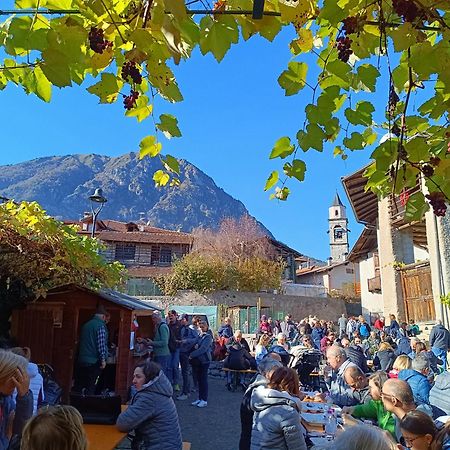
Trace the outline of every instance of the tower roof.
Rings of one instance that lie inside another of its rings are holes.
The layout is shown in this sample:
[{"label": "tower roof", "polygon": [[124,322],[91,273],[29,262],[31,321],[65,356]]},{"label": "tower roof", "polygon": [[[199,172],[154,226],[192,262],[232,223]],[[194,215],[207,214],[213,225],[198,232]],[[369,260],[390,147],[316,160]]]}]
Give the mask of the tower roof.
[{"label": "tower roof", "polygon": [[331,206],[344,206],[337,192],[336,193],[336,194],[334,198],[333,203],[332,202]]}]

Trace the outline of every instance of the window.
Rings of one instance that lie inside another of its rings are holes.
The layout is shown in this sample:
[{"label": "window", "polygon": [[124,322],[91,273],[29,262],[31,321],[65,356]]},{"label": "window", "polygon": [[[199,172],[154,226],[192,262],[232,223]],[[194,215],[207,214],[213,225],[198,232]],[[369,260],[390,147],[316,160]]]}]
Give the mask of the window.
[{"label": "window", "polygon": [[337,225],[334,229],[334,238],[337,239],[343,239],[344,229],[342,227],[338,226]]},{"label": "window", "polygon": [[160,255],[160,263],[164,264],[168,264],[170,265],[172,261],[172,250],[171,248],[166,246],[162,246],[161,248]]},{"label": "window", "polygon": [[134,260],[135,258],[136,246],[135,244],[125,243],[118,243],[116,244],[115,253],[115,259],[120,261],[121,260]]},{"label": "window", "polygon": [[354,269],[350,268],[346,268],[346,273],[348,274],[352,274],[354,273]]},{"label": "window", "polygon": [[335,212],[335,216],[338,216],[339,214],[338,210],[336,208]]}]

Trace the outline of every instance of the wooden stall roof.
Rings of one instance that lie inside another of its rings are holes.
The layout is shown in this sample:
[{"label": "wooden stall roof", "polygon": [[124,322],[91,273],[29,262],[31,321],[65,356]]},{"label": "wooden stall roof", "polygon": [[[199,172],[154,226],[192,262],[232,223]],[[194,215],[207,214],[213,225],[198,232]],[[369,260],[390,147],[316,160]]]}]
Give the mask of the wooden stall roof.
[{"label": "wooden stall roof", "polygon": [[154,310],[163,311],[163,309],[150,302],[146,301],[145,302],[123,293],[110,289],[102,289],[95,291],[88,288],[76,285],[69,285],[57,288],[56,288],[48,292],[48,296],[79,290],[85,291],[97,296],[105,300],[113,303],[130,310]]},{"label": "wooden stall roof", "polygon": [[365,166],[356,172],[348,176],[342,178],[342,183],[352,207],[355,216],[358,222],[365,224],[370,224],[375,225],[378,215],[378,198],[371,190],[365,190],[367,179],[364,174],[368,166]]}]

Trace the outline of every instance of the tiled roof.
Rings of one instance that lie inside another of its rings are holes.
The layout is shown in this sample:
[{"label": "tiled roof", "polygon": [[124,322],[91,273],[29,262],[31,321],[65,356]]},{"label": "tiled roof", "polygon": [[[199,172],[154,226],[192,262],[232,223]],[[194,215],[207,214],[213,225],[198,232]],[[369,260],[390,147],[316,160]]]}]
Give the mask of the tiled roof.
[{"label": "tiled roof", "polygon": [[169,274],[172,270],[172,267],[145,266],[138,266],[134,267],[127,267],[128,275],[132,278],[151,278],[156,276]]},{"label": "tiled roof", "polygon": [[192,244],[193,239],[191,235],[183,233],[171,233],[149,232],[141,232],[137,231],[131,232],[107,231],[101,231],[96,233],[97,238],[106,242],[128,242],[137,243],[160,244]]},{"label": "tiled roof", "polygon": [[331,270],[336,267],[343,265],[346,265],[351,261],[348,260],[329,265],[321,266],[312,266],[308,268],[305,268],[297,269],[296,274],[297,276],[301,276],[306,274],[317,273],[326,272]]}]

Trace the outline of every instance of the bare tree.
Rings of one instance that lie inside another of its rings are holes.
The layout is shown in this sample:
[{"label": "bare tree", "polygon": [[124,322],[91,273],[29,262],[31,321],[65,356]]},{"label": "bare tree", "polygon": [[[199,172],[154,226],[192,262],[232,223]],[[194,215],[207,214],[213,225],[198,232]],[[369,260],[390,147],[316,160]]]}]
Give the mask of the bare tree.
[{"label": "bare tree", "polygon": [[267,236],[262,230],[254,218],[245,215],[238,219],[232,218],[225,218],[221,223],[218,230],[199,228],[193,230],[194,239],[193,252],[197,252],[204,255],[219,256],[225,260],[238,262],[252,257],[256,257],[268,260],[274,260],[274,251]]}]

